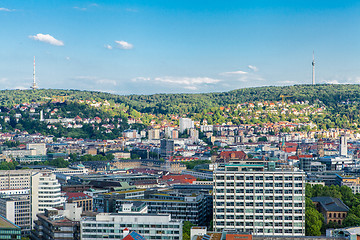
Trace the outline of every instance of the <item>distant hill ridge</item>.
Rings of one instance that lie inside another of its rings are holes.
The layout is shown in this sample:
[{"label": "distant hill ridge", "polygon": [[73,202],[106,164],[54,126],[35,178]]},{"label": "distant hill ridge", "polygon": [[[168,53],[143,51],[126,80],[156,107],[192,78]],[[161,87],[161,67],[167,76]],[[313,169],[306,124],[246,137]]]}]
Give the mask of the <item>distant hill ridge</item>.
[{"label": "distant hill ridge", "polygon": [[74,90],[47,89],[29,90],[0,90],[0,104],[4,107],[10,107],[16,104],[27,102],[34,102],[45,101],[54,96],[68,96],[66,100],[89,100],[102,101],[107,100],[115,103],[124,104],[140,112],[145,112],[157,114],[172,114],[192,112],[200,112],[204,108],[224,106],[246,102],[267,101],[282,101],[281,95],[284,95],[286,101],[308,101],[311,103],[320,100],[324,105],[334,107],[344,101],[360,101],[360,85],[338,84],[325,84],[321,85],[311,85],[275,86],[248,88],[239,89],[226,92],[211,93],[191,94],[163,94],[141,95],[119,95],[101,92]]}]

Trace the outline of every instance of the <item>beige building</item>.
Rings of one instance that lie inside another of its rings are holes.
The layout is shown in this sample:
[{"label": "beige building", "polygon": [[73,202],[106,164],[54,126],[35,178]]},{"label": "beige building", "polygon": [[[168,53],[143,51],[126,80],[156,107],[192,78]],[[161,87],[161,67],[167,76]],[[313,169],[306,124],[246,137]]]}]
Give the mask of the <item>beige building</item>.
[{"label": "beige building", "polygon": [[5,189],[30,189],[31,185],[31,178],[33,170],[28,169],[26,170],[4,170],[0,171],[0,190]]}]

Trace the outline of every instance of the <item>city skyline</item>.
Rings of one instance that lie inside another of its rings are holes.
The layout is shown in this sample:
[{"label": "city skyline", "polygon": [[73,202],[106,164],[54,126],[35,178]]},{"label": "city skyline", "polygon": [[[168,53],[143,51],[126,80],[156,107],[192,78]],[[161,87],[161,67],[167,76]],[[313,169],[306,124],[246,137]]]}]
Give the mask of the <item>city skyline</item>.
[{"label": "city skyline", "polygon": [[360,83],[360,71],[357,67],[357,56],[360,50],[358,25],[360,4],[355,1],[315,1],[273,1],[269,4],[265,1],[230,1],[225,4],[219,1],[178,1],[174,2],[154,1],[147,3],[140,1],[98,1],[94,2],[72,1],[33,1],[27,2],[6,0],[0,3],[0,22],[7,24],[0,31],[2,37],[0,41],[4,47],[0,67],[0,75],[1,89],[28,89],[33,81],[33,59],[36,55],[36,82],[39,88],[54,88],[104,91],[119,94],[186,93],[211,92],[226,91],[239,88],[263,86],[276,86],[312,83],[312,53],[315,49],[316,61],[316,83]]}]

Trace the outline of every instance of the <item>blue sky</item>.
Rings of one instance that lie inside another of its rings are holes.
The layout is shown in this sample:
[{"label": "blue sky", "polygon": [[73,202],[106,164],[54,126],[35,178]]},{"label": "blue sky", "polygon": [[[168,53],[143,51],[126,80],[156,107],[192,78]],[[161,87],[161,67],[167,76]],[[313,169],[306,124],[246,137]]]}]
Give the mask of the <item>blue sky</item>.
[{"label": "blue sky", "polygon": [[315,50],[316,72],[316,83],[360,83],[360,1],[289,0],[283,1],[254,0],[242,1],[187,1],[152,0],[148,1],[104,1],[30,0],[26,1],[12,0],[0,0],[0,43],[2,47],[0,54],[0,79],[1,89],[27,89],[32,83],[33,56],[36,56],[36,79],[40,88],[54,88],[104,91],[121,94],[184,93],[224,91],[247,87],[304,84],[311,84],[311,71],[312,51]]}]

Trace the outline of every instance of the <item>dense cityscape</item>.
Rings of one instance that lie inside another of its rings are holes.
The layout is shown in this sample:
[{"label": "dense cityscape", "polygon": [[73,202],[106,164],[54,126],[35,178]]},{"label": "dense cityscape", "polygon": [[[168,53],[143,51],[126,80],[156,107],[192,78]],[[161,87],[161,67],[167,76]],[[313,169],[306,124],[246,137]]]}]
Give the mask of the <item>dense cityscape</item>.
[{"label": "dense cityscape", "polygon": [[141,240],[360,240],[360,70],[359,66],[360,40],[360,1],[288,0],[221,1],[185,0],[126,0],[118,1],[90,0],[33,1],[1,0],[0,5],[0,141],[0,239],[43,240],[98,240],[102,239]]},{"label": "dense cityscape", "polygon": [[[0,211],[3,221],[12,225],[11,238],[50,239],[131,239],[142,237],[146,239],[217,239],[239,236],[258,239],[292,237],[322,236],[330,239],[357,236],[357,228],[360,224],[360,184],[359,167],[360,149],[360,133],[354,128],[325,128],[311,120],[326,113],[328,107],[306,101],[294,101],[280,97],[279,101],[256,101],[216,107],[211,110],[216,114],[222,113],[217,119],[221,124],[208,124],[207,115],[192,115],[194,119],[177,115],[135,113],[128,106],[126,111],[117,110],[119,104],[110,100],[71,99],[71,91],[66,95],[41,98],[2,108],[0,115],[1,132]],[[234,115],[234,106],[237,117],[252,119],[262,119],[266,116],[283,121],[264,121],[235,124],[224,119]],[[41,90],[23,90],[23,94],[41,94]],[[77,138],[75,130],[82,130],[83,138]],[[105,133],[112,137],[101,138]]]}]

